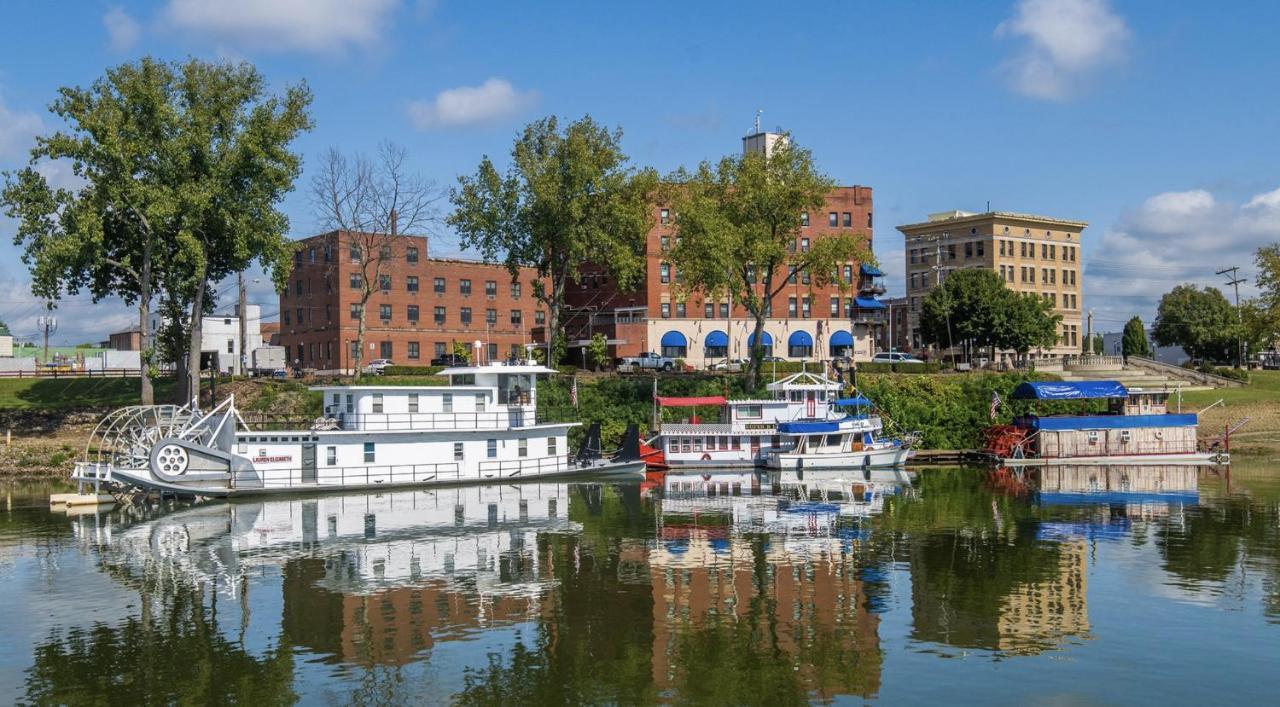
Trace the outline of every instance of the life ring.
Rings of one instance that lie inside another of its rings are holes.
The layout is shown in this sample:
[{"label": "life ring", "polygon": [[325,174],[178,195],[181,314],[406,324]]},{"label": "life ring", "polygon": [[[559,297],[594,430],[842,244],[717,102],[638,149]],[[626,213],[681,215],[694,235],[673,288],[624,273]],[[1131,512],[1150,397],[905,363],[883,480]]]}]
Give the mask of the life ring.
[{"label": "life ring", "polygon": [[701,458],[702,461],[711,461],[712,457],[709,453],[704,453]]}]

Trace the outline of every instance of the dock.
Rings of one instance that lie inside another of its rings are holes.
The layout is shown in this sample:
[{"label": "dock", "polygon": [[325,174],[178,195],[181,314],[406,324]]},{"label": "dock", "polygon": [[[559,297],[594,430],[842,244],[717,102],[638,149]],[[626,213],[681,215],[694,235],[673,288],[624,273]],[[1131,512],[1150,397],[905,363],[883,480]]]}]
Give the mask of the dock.
[{"label": "dock", "polygon": [[940,465],[965,464],[986,464],[993,463],[999,461],[987,451],[972,449],[952,450],[940,449],[938,450],[916,450],[908,463],[913,464]]}]

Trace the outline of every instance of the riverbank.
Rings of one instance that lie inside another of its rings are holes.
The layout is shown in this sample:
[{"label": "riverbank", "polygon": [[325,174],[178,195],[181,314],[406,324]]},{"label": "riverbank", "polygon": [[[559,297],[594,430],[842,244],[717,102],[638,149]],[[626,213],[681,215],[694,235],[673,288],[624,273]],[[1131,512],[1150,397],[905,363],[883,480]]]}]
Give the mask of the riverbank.
[{"label": "riverbank", "polygon": [[[1251,373],[1249,385],[1237,388],[1227,388],[1184,393],[1182,397],[1183,411],[1200,412],[1200,438],[1207,439],[1220,437],[1226,429],[1247,418],[1248,422],[1231,436],[1231,451],[1233,455],[1280,462],[1280,371],[1256,371]],[[1176,406],[1176,399],[1169,402]]]}]

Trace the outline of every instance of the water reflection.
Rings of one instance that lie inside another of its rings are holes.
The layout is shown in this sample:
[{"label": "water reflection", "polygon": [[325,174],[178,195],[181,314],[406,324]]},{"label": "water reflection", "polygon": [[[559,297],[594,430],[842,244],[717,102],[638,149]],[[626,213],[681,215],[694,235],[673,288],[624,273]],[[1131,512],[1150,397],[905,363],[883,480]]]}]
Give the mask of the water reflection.
[{"label": "water reflection", "polygon": [[[17,652],[27,672],[12,698],[35,702],[457,702],[473,704],[572,702],[794,703],[839,697],[911,699],[921,677],[889,656],[984,655],[1023,664],[1049,653],[1098,668],[1106,658],[1090,649],[1119,630],[1141,636],[1153,630],[1105,607],[1130,598],[1116,593],[1117,583],[1174,617],[1188,604],[1257,614],[1252,639],[1276,642],[1280,610],[1280,482],[1270,472],[1234,475],[1185,467],[1063,467],[1021,470],[935,470],[920,472],[669,474],[645,484],[548,483],[140,508],[69,518],[12,503],[0,524],[0,552],[10,606],[47,606],[51,627],[29,631],[40,638]],[[86,601],[108,607],[81,621]],[[0,610],[0,620],[20,623],[27,618]]]}]

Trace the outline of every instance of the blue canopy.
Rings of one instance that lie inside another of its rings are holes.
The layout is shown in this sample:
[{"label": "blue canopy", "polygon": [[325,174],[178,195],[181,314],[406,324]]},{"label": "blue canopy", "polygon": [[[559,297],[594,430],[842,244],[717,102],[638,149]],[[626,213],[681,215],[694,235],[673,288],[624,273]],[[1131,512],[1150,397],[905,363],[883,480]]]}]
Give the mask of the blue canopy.
[{"label": "blue canopy", "polygon": [[802,331],[795,331],[789,336],[788,345],[792,346],[810,347],[814,344],[811,336],[808,332]]},{"label": "blue canopy", "polygon": [[860,267],[861,274],[870,277],[881,277],[885,274],[873,265],[863,264]]},{"label": "blue canopy", "polygon": [[[773,346],[773,341],[771,335],[767,332],[763,332],[762,339],[763,346]],[[748,336],[748,346],[753,346],[755,341],[755,334],[753,333]]]},{"label": "blue canopy", "polygon": [[859,395],[860,396],[839,399],[834,402],[838,406],[854,406],[858,407],[865,406],[870,406],[874,403],[868,399]]},{"label": "blue canopy", "polygon": [[784,422],[778,424],[778,430],[780,434],[799,435],[825,433],[835,432],[839,431],[839,421],[809,421],[807,422]]},{"label": "blue canopy", "polygon": [[1011,398],[1022,400],[1031,399],[1050,400],[1121,398],[1127,398],[1128,392],[1124,385],[1116,381],[1091,381],[1055,382],[1023,382],[1013,392]]},{"label": "blue canopy", "polygon": [[884,309],[885,305],[876,299],[868,297],[855,297],[855,306],[860,309]]},{"label": "blue canopy", "polygon": [[1199,421],[1196,414],[1155,414],[1146,415],[1055,416],[1019,418],[1016,422],[1019,426],[1044,430],[1087,430],[1154,428],[1181,427],[1195,427]]},{"label": "blue canopy", "polygon": [[676,331],[669,331],[662,336],[661,341],[661,346],[666,347],[687,347],[687,341],[684,335]]},{"label": "blue canopy", "polygon": [[704,342],[704,346],[715,347],[728,347],[728,337],[726,333],[718,330],[713,330],[706,335]]},{"label": "blue canopy", "polygon": [[853,338],[850,332],[843,330],[837,330],[832,333],[830,339],[830,346],[853,346]]}]

